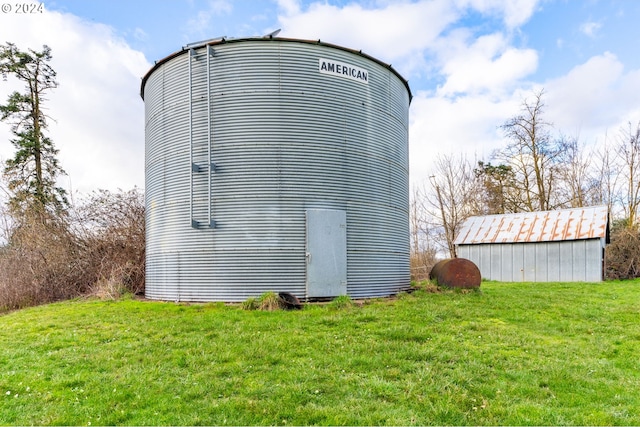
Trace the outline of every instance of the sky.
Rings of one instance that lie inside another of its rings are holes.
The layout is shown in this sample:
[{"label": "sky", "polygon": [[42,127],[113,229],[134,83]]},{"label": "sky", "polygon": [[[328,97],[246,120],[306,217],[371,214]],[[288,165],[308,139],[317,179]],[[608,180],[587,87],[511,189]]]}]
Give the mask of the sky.
[{"label": "sky", "polygon": [[[432,173],[432,162],[437,155],[463,153],[479,160],[489,160],[492,152],[506,144],[499,126],[519,113],[520,105],[536,91],[544,90],[545,116],[558,132],[592,146],[611,140],[627,124],[640,122],[640,0],[367,0],[337,1],[267,0],[46,0],[41,2],[0,0],[0,43],[13,42],[18,48],[40,50],[45,43],[52,48],[51,66],[56,70],[59,87],[48,94],[45,104],[51,117],[49,134],[60,151],[59,159],[67,174],[59,183],[73,193],[85,194],[97,189],[119,189],[144,188],[144,104],[140,96],[141,79],[157,61],[193,42],[222,36],[238,38],[264,35],[281,28],[280,37],[320,40],[362,51],[394,67],[408,81],[413,95],[409,116],[410,184],[419,187]],[[13,157],[9,125],[0,122],[0,160]],[[0,105],[21,85],[10,79],[0,82]]]}]

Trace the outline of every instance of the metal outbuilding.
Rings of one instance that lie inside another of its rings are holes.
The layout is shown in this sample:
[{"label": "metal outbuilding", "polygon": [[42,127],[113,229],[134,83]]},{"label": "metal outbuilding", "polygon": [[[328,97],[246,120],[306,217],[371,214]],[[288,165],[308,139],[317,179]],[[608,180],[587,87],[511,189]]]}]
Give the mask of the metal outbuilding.
[{"label": "metal outbuilding", "polygon": [[597,206],[560,210],[470,217],[464,222],[455,241],[458,256],[473,261],[479,268],[483,279],[502,281],[561,282],[575,281],[596,282],[603,280],[605,247],[609,240],[609,218],[607,206]]},{"label": "metal outbuilding", "polygon": [[143,79],[140,91],[145,103],[146,193],[146,297],[154,299],[193,301],[240,301],[271,291],[291,293],[301,299],[333,297],[344,294],[363,298],[391,295],[409,287],[409,206],[408,111],[412,96],[407,82],[389,65],[358,51],[314,40],[268,37],[213,40],[192,44],[156,63]]}]

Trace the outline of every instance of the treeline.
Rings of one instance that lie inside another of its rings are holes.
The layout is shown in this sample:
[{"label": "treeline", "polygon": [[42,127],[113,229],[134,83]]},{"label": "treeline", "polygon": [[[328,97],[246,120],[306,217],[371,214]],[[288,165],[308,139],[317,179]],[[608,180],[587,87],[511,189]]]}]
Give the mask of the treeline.
[{"label": "treeline", "polygon": [[505,147],[493,153],[488,161],[472,159],[465,155],[439,155],[434,162],[433,176],[419,187],[413,189],[411,212],[412,238],[412,271],[415,276],[421,276],[429,271],[439,254],[456,257],[454,242],[463,223],[469,216],[552,210],[602,205],[608,206],[612,221],[611,243],[606,250],[606,278],[622,279],[640,276],[640,237],[638,216],[640,207],[640,121],[621,128],[614,137],[603,144],[587,146],[576,137],[567,136],[556,130],[545,116],[544,91],[540,90],[522,102],[520,113],[507,121],[500,127],[507,142]]},{"label": "treeline", "polygon": [[[13,44],[0,45],[0,74],[4,79],[13,78],[24,83],[24,92],[12,92],[0,109],[0,119],[11,126],[15,156],[4,163],[0,188],[8,200],[0,209],[0,311],[90,294],[114,298],[125,292],[140,294],[144,292],[145,264],[145,227],[144,196],[139,189],[114,192],[101,190],[75,201],[55,182],[65,173],[57,159],[58,151],[46,133],[48,119],[43,106],[47,93],[57,87],[56,73],[49,65],[51,50],[45,45],[42,51],[21,51]],[[505,148],[494,153],[488,161],[471,160],[465,156],[440,156],[435,159],[433,177],[413,191],[411,205],[411,253],[412,271],[416,277],[426,276],[440,254],[456,255],[454,242],[463,221],[469,216],[602,205],[607,205],[613,219],[612,242],[607,251],[607,278],[640,277],[640,237],[638,223],[640,204],[640,123],[631,123],[603,146],[589,149],[577,139],[559,134],[544,117],[544,91],[539,91],[522,103],[521,111],[501,127],[508,142]]]},{"label": "treeline", "polygon": [[45,114],[46,95],[57,87],[56,72],[50,67],[51,49],[45,45],[41,51],[21,51],[13,44],[0,45],[0,74],[4,80],[14,79],[24,85],[23,91],[14,91],[0,108],[0,120],[10,125],[13,137],[9,142],[15,147],[14,157],[5,160],[0,187],[8,200],[0,209],[0,311],[85,295],[89,293],[114,297],[124,292],[139,293],[144,292],[145,244],[145,230],[144,195],[137,189],[116,192],[98,191],[77,202],[70,201],[67,192],[56,184],[59,177],[66,174],[57,159],[58,151],[47,133],[49,116]]}]

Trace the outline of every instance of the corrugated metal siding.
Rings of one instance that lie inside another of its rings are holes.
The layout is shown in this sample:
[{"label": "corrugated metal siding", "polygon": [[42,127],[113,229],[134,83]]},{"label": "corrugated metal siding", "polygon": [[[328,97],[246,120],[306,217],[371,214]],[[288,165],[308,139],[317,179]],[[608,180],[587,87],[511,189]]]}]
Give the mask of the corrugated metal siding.
[{"label": "corrugated metal siding", "polygon": [[[410,97],[404,82],[390,69],[368,58],[330,46],[271,40],[251,40],[214,45],[207,64],[206,46],[197,49],[192,65],[192,88],[189,87],[189,52],[164,60],[145,78],[144,91],[146,114],[147,292],[148,298],[199,301],[240,301],[270,290],[290,292],[304,299],[306,274],[305,243],[305,210],[311,208],[341,209],[347,212],[347,293],[353,297],[373,297],[393,294],[409,286],[408,108]],[[369,70],[369,84],[318,73],[319,57],[343,62]],[[210,210],[216,228],[192,227],[191,218],[203,224]],[[215,164],[209,179],[209,163]]]},{"label": "corrugated metal siding", "polygon": [[504,243],[527,242],[560,241],[608,237],[608,211],[606,206],[591,207],[539,212],[528,212],[512,214],[471,217],[465,221],[456,239],[455,244]]},{"label": "corrugated metal siding", "polygon": [[600,238],[558,242],[519,243],[458,245],[458,257],[469,259],[477,265],[484,279],[511,282],[529,281],[534,282],[573,282],[577,281],[592,282],[598,282],[602,280],[603,246]]}]

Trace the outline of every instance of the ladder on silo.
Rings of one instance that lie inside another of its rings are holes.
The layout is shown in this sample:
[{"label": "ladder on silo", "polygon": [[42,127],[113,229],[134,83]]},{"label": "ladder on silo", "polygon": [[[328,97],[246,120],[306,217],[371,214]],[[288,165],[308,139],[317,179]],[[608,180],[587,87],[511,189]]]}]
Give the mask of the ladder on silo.
[{"label": "ladder on silo", "polygon": [[211,64],[212,50],[210,45],[206,45],[204,49],[200,48],[190,48],[188,60],[189,64],[189,129],[190,151],[190,208],[191,226],[196,229],[215,228],[215,223],[212,216],[212,176],[215,171],[215,166],[212,160],[212,128],[211,105]]}]

